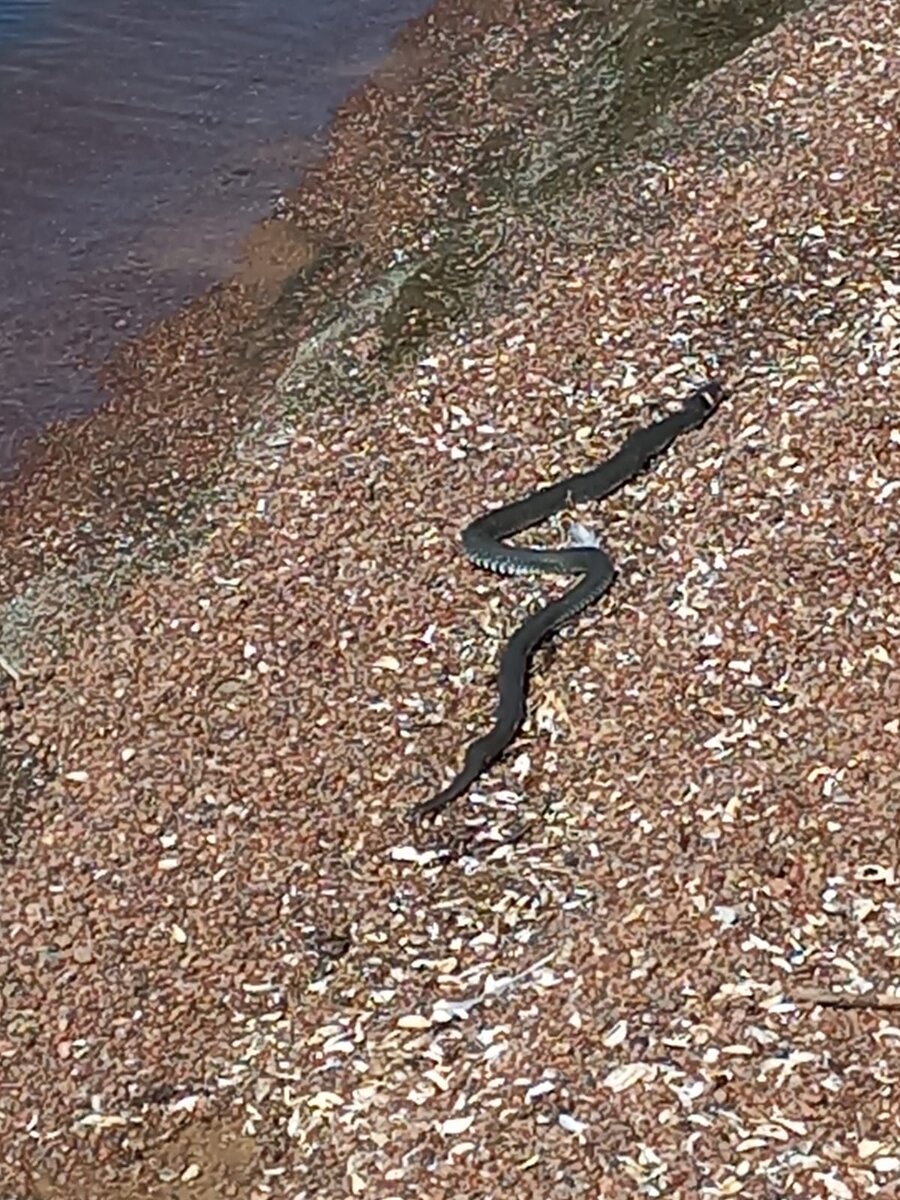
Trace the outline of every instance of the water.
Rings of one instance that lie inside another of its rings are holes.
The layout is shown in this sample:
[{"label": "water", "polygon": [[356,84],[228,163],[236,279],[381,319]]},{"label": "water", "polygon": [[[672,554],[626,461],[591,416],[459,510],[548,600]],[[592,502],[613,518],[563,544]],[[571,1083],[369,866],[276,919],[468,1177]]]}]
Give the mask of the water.
[{"label": "water", "polygon": [[0,0],[0,477],[10,476],[24,440],[53,419],[85,414],[101,401],[91,369],[117,342],[233,271],[242,236],[267,212],[278,192],[297,183],[333,110],[377,65],[397,29],[428,6],[424,0],[161,0],[151,5],[142,0]]}]

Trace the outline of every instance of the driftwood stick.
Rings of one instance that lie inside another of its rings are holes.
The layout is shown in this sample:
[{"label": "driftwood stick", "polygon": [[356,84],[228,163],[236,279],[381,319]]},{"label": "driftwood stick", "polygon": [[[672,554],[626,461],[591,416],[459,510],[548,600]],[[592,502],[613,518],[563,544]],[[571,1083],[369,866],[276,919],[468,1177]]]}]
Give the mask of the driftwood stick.
[{"label": "driftwood stick", "polygon": [[0,668],[8,674],[18,686],[21,682],[21,674],[4,656],[0,655]]},{"label": "driftwood stick", "polygon": [[855,1009],[867,1009],[900,1010],[900,995],[881,991],[874,991],[863,994],[843,992],[825,988],[811,986],[798,988],[792,991],[791,998],[800,1003],[836,1008]]}]

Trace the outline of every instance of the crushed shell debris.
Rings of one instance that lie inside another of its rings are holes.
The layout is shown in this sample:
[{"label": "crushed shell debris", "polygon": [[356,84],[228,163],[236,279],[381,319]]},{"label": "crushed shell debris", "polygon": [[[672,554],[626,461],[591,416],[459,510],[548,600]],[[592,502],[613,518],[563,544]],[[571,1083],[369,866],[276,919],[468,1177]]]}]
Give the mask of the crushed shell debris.
[{"label": "crushed shell debris", "polygon": [[[29,764],[34,795],[3,879],[1,1152],[7,1179],[40,1195],[313,1197],[570,1196],[876,1196],[900,1189],[900,1030],[892,1010],[897,993],[900,578],[895,560],[900,494],[900,206],[897,193],[900,6],[851,0],[797,14],[689,94],[616,170],[546,223],[522,221],[488,265],[505,287],[503,311],[441,337],[393,383],[386,403],[348,416],[338,401],[292,412],[293,436],[227,469],[204,544],[164,570],[138,577],[111,612],[72,611],[70,642],[18,668],[6,761]],[[608,504],[577,516],[597,529],[621,569],[617,587],[536,665],[534,714],[515,751],[419,845],[402,821],[409,803],[437,788],[493,703],[493,667],[503,638],[544,585],[485,577],[465,566],[456,535],[472,513],[593,462],[711,365],[738,386],[713,423]]]}]

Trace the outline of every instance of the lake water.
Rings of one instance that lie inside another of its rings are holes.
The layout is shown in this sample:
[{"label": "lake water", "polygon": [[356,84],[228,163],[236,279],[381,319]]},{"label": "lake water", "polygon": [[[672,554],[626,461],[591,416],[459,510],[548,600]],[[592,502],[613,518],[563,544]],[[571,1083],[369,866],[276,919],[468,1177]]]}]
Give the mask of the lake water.
[{"label": "lake water", "polygon": [[398,28],[428,7],[426,0],[155,0],[117,0],[0,0],[0,477],[10,475],[24,439],[55,418],[84,414],[100,402],[91,368],[120,340],[231,272],[242,236],[267,212],[280,191],[297,183],[334,108],[375,69]]}]

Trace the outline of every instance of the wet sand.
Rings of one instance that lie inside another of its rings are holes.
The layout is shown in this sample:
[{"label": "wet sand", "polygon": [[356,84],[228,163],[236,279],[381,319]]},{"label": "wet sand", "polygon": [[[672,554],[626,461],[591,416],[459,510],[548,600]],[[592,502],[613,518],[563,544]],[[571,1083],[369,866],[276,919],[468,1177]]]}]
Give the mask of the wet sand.
[{"label": "wet sand", "polygon": [[[898,196],[895,153],[900,11],[894,2],[820,6],[786,22],[684,96],[684,78],[668,85],[666,114],[631,106],[606,139],[598,118],[626,69],[665,79],[620,9],[586,19],[535,4],[442,5],[398,46],[393,63],[340,114],[330,155],[273,227],[289,273],[225,285],[109,364],[117,402],[77,430],[56,430],[13,495],[4,528],[3,707],[5,986],[3,1144],[10,1182],[41,1196],[491,1196],[514,1187],[524,1196],[868,1195],[900,1184],[894,1024],[897,730],[896,429]],[[597,525],[620,570],[616,588],[537,667],[530,720],[512,754],[432,831],[410,831],[403,812],[447,780],[491,709],[497,648],[540,588],[474,572],[459,554],[458,530],[473,513],[590,465],[710,372],[730,383],[733,395],[708,428],[677,446],[653,473],[581,520]]]}]

